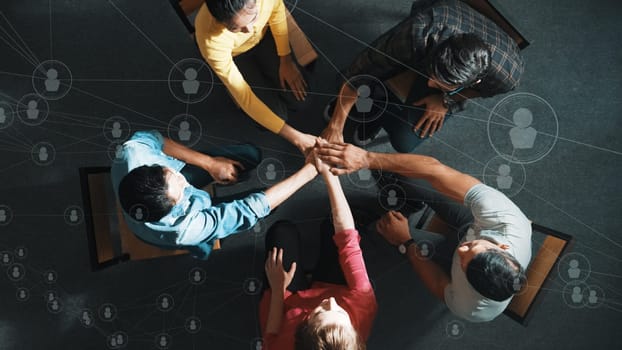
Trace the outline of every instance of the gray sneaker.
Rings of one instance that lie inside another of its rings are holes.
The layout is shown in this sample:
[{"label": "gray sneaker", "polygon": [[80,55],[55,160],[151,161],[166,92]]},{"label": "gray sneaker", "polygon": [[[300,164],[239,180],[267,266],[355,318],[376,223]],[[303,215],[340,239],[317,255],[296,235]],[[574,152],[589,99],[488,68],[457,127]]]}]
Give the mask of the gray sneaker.
[{"label": "gray sneaker", "polygon": [[371,136],[365,139],[362,139],[362,136],[364,136],[364,132],[362,130],[365,124],[361,124],[356,127],[354,132],[353,135],[353,143],[357,146],[361,147],[365,146],[369,144],[377,137],[380,132],[381,128],[379,128],[370,135]]}]

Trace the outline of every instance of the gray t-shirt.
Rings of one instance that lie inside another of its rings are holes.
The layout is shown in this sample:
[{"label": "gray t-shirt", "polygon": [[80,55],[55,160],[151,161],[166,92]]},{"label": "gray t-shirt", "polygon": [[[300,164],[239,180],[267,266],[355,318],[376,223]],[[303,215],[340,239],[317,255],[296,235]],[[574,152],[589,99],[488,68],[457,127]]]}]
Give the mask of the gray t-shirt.
[{"label": "gray t-shirt", "polygon": [[[471,209],[474,220],[463,241],[468,241],[487,237],[499,243],[509,245],[507,252],[516,258],[523,268],[527,267],[531,258],[531,223],[516,205],[502,193],[495,189],[483,184],[477,184],[468,191],[464,201],[466,206]],[[478,293],[469,283],[465,273],[460,266],[460,258],[456,251],[453,257],[451,272],[451,281],[444,291],[446,304],[453,313],[471,322],[483,322],[490,321],[503,312],[512,299],[497,301],[487,298]]]}]

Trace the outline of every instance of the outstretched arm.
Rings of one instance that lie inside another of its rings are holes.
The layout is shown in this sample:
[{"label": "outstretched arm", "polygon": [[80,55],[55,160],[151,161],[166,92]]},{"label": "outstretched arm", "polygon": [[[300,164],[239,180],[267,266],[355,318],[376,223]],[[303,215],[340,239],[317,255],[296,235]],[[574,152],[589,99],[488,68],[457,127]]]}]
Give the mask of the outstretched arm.
[{"label": "outstretched arm", "polygon": [[413,154],[394,154],[369,152],[350,144],[341,143],[339,144],[325,144],[319,145],[318,153],[321,159],[332,165],[331,172],[337,175],[349,173],[363,168],[376,169],[397,173],[406,177],[419,178],[429,181],[434,188],[441,193],[461,203],[464,201],[465,196],[469,189],[480,182],[476,178],[460,172],[443,164],[436,159],[428,156]]},{"label": "outstretched arm", "polygon": [[331,119],[321,135],[321,137],[331,142],[343,142],[343,130],[349,113],[356,102],[357,94],[356,90],[348,84],[343,84],[335,102],[334,110]]},{"label": "outstretched arm", "polygon": [[314,165],[310,163],[307,163],[298,171],[291,176],[266,190],[265,194],[271,210],[274,209],[312,179],[317,175],[317,171]]}]

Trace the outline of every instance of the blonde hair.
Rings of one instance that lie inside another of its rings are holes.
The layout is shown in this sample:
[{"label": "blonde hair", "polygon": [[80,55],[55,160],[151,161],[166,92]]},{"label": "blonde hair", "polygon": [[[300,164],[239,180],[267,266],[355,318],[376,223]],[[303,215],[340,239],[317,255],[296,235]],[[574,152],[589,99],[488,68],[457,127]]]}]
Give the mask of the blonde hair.
[{"label": "blonde hair", "polygon": [[347,326],[336,324],[322,325],[317,322],[311,322],[308,317],[305,321],[298,325],[295,335],[295,350],[366,350],[366,344],[360,340],[359,335],[352,325]]}]

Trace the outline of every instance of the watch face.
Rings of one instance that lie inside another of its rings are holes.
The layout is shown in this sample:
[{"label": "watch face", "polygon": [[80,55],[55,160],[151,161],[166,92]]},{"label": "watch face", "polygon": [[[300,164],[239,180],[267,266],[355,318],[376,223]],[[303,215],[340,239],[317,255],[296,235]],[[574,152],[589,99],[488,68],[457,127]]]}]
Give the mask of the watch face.
[{"label": "watch face", "polygon": [[401,254],[405,254],[406,252],[406,248],[404,244],[400,244],[398,247],[398,249]]}]

